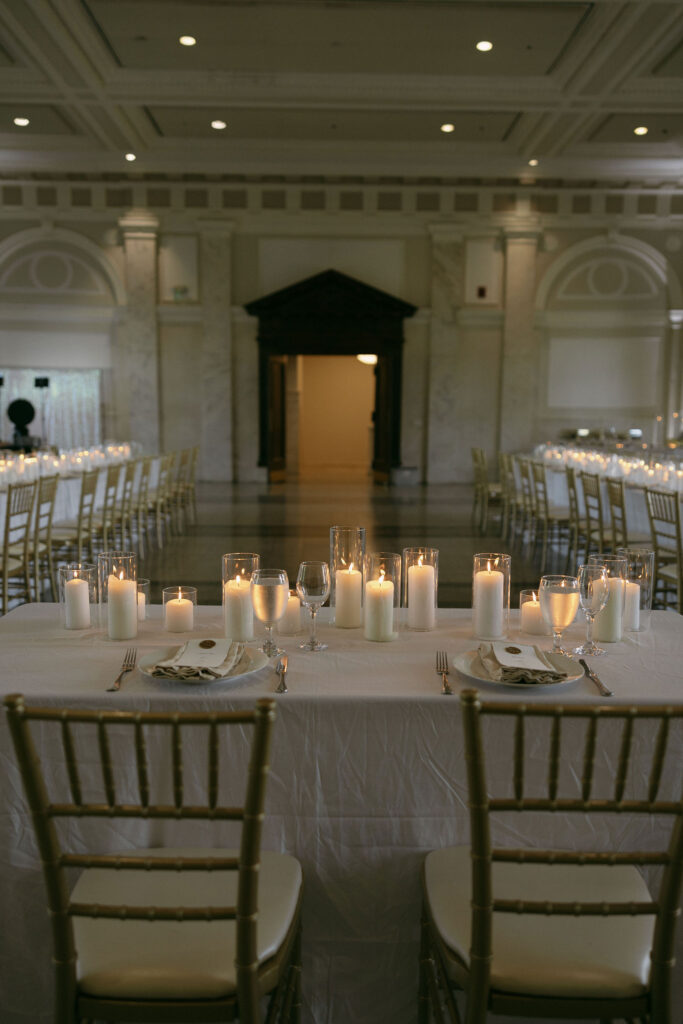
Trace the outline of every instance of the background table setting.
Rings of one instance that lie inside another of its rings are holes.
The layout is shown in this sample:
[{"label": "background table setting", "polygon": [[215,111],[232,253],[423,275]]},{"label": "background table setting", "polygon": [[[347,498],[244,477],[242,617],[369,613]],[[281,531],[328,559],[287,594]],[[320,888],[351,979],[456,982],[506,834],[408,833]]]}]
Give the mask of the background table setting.
[{"label": "background table setting", "polygon": [[[301,861],[304,872],[304,1019],[309,1022],[373,1022],[388,1016],[399,1024],[416,1020],[421,863],[427,850],[467,841],[466,788],[458,693],[475,684],[484,698],[541,702],[605,702],[575,661],[573,677],[558,684],[521,685],[483,681],[477,670],[464,674],[480,644],[473,625],[486,611],[481,588],[491,581],[480,578],[474,610],[437,608],[438,559],[426,549],[391,562],[387,557],[356,563],[339,537],[328,567],[333,605],[320,610],[315,649],[301,649],[309,640],[309,622],[287,589],[273,643],[287,654],[286,692],[278,692],[277,658],[259,651],[272,606],[249,623],[246,596],[252,586],[241,553],[223,558],[223,606],[196,605],[184,583],[170,587],[170,601],[190,601],[192,614],[183,631],[169,631],[168,604],[139,604],[131,587],[135,623],[110,640],[111,610],[92,605],[91,625],[66,630],[63,605],[25,604],[0,620],[2,694],[21,691],[31,703],[96,708],[207,710],[248,707],[263,695],[276,695],[277,708],[263,847],[290,852]],[[0,724],[1,791],[0,890],[7,926],[0,937],[0,983],[5,1024],[37,1024],[51,1019],[51,980],[46,969],[36,973],[35,963],[49,964],[50,948],[39,861],[4,718]],[[672,612],[653,612],[647,628],[604,644],[608,654],[590,661],[619,704],[682,702],[683,620]],[[238,671],[220,679],[155,678],[150,668],[189,642],[194,649],[227,658],[232,645]],[[166,825],[111,822],[110,850],[164,842]],[[553,637],[522,632],[520,611],[504,613],[503,643],[515,650],[534,644],[547,654]],[[628,828],[635,829],[646,849],[657,823],[624,820],[624,815],[595,840],[604,849]],[[398,576],[426,566],[434,571],[410,576],[429,598],[404,608],[407,592]],[[680,788],[683,741],[672,743],[667,785]],[[386,607],[371,618],[370,633],[385,640],[368,639],[367,586],[372,583]],[[613,778],[618,751],[605,742],[597,774]],[[572,648],[585,639],[585,622],[575,621],[564,630],[563,643]],[[124,674],[118,692],[109,690],[129,650],[135,651],[135,667]],[[436,652],[447,654],[450,695],[443,693]],[[635,763],[649,756],[648,734],[637,731]],[[365,621],[356,622],[359,582],[364,585]],[[46,742],[43,754],[60,769],[61,752]],[[309,575],[313,605],[322,604],[320,586]],[[242,771],[238,750],[221,771]],[[208,842],[208,831],[198,825],[193,843]],[[366,579],[356,581],[353,564],[367,568]],[[259,636],[234,636],[241,625]],[[113,577],[111,559],[100,571]],[[241,611],[227,600],[237,592]]]}]

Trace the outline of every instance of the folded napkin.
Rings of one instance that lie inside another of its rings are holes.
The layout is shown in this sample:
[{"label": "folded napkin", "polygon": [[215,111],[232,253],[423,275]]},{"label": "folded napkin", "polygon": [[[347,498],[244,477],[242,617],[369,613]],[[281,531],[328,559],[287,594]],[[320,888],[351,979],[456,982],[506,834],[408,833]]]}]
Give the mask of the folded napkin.
[{"label": "folded napkin", "polygon": [[190,679],[204,679],[208,681],[227,677],[239,664],[244,654],[245,644],[226,639],[207,640],[191,640],[180,647],[172,658],[160,661],[151,667],[149,671],[155,677],[183,680]]},{"label": "folded napkin", "polygon": [[480,643],[479,656],[485,670],[492,680],[507,683],[557,683],[568,677],[568,672],[558,669],[538,646],[502,642]]}]

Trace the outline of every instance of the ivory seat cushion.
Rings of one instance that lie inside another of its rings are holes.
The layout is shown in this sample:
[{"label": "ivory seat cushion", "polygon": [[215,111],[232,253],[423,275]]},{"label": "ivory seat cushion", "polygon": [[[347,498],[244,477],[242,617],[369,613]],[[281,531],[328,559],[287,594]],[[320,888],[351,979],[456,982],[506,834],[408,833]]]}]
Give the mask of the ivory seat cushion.
[{"label": "ivory seat cushion", "polygon": [[[98,997],[155,999],[222,998],[236,993],[235,947],[236,929],[235,921],[195,922],[170,922],[128,921],[73,917],[79,988],[83,993]],[[86,869],[80,877],[71,896],[74,902],[164,906],[227,906],[236,904],[237,871],[186,871],[182,873],[138,870]],[[257,941],[259,963],[264,962],[278,950],[293,920],[303,879],[299,862],[289,855],[263,852],[259,876],[259,911]],[[234,850],[179,848],[166,848],[134,851],[142,856],[237,856]]]},{"label": "ivory seat cushion", "polygon": [[[17,575],[24,572],[26,567],[23,559],[8,557],[5,563],[4,571],[7,576]],[[1,571],[0,575],[2,575]]]},{"label": "ivory seat cushion", "polygon": [[672,563],[665,565],[660,565],[657,572],[660,577],[664,576],[674,581],[678,581],[678,571],[676,563]]},{"label": "ivory seat cushion", "polygon": [[[640,996],[647,990],[654,918],[650,916],[576,917],[499,913],[493,914],[493,955],[490,986],[494,991],[566,998],[607,998]],[[651,901],[650,894],[642,877],[634,867],[517,864],[497,863],[493,864],[493,893],[496,898],[567,901]],[[445,944],[469,967],[470,932],[471,868],[469,847],[451,847],[429,853],[425,863],[425,885],[428,903],[438,932]]]}]

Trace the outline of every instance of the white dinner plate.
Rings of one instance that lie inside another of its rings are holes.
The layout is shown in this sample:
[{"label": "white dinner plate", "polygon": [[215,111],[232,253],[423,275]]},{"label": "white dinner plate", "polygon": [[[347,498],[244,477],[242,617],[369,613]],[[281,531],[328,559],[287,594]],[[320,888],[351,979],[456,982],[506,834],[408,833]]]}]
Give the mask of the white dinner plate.
[{"label": "white dinner plate", "polygon": [[583,669],[567,656],[544,651],[545,655],[557,670],[569,673],[566,678],[553,683],[505,682],[491,679],[481,662],[478,650],[472,650],[462,654],[458,654],[453,657],[453,665],[460,675],[476,684],[485,683],[495,686],[504,686],[508,688],[542,688],[562,686],[576,681],[584,675]]},{"label": "white dinner plate", "polygon": [[214,679],[205,679],[195,676],[180,680],[173,677],[154,676],[150,670],[160,661],[170,659],[179,649],[181,645],[175,646],[156,650],[146,655],[140,659],[138,666],[143,675],[155,680],[167,678],[168,680],[184,684],[201,685],[234,681],[259,670],[268,664],[268,658],[263,652],[249,647],[245,647],[243,656],[238,664],[227,675]]}]

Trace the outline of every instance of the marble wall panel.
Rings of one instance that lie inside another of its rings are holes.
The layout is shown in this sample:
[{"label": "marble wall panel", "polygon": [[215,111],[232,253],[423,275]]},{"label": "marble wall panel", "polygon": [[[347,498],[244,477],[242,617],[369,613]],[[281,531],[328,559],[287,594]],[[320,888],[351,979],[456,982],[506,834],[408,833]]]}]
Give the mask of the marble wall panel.
[{"label": "marble wall panel", "polygon": [[201,445],[199,475],[200,479],[227,481],[233,480],[233,390],[232,369],[233,363],[231,317],[231,231],[229,225],[218,224],[201,228],[200,261],[202,272],[201,287],[204,316],[204,327],[200,361],[201,371]]}]

